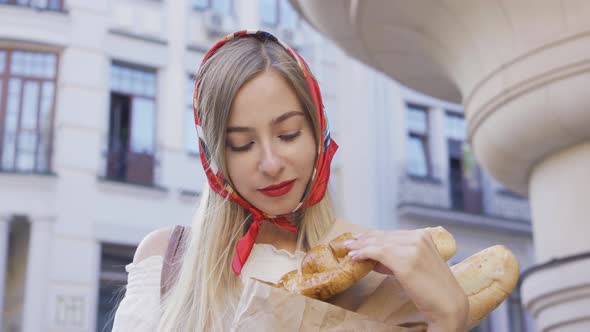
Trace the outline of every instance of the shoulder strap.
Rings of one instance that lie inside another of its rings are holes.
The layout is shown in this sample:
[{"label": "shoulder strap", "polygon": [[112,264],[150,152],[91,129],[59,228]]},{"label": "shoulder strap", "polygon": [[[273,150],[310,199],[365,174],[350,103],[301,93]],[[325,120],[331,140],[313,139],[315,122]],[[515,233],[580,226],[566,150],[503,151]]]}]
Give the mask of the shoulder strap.
[{"label": "shoulder strap", "polygon": [[176,280],[176,274],[180,267],[180,263],[184,252],[186,236],[190,227],[186,227],[181,225],[176,225],[169,240],[161,272],[160,293],[162,299],[166,293],[167,293]]}]

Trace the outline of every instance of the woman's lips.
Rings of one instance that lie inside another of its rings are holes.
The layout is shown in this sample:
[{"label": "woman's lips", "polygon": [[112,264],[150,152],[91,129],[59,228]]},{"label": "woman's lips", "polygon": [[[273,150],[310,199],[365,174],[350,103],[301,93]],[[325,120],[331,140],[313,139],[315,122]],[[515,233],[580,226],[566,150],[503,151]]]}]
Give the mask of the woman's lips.
[{"label": "woman's lips", "polygon": [[281,196],[287,194],[293,188],[295,181],[295,180],[296,179],[288,181],[282,182],[278,184],[273,185],[257,190],[259,191],[266,196],[275,197]]}]

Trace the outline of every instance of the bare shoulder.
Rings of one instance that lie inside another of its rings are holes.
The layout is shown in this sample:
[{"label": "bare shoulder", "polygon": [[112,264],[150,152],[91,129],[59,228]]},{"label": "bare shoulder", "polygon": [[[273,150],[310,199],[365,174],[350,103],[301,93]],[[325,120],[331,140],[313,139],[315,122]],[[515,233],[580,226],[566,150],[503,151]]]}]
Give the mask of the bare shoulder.
[{"label": "bare shoulder", "polygon": [[155,230],[146,235],[140,243],[137,248],[134,257],[133,262],[138,263],[146,258],[153,256],[160,256],[164,257],[166,252],[169,240],[173,231],[174,227],[163,227]]}]

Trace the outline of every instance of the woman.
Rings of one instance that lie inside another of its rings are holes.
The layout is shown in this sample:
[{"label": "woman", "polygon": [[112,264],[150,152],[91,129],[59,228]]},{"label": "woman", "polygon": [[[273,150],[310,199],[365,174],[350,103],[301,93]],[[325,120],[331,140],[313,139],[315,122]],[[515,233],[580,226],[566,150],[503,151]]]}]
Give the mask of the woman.
[{"label": "woman", "polygon": [[[139,245],[132,264],[127,267],[129,277],[126,298],[122,301],[115,318],[114,330],[142,330],[179,331],[228,330],[245,280],[250,277],[276,282],[282,275],[298,266],[306,250],[318,243],[333,229],[364,231],[357,226],[335,219],[326,188],[329,176],[330,163],[337,146],[330,136],[318,86],[302,58],[294,51],[270,34],[260,31],[240,31],[219,41],[206,55],[197,76],[194,105],[201,157],[209,185],[204,193],[188,239],[176,282],[160,303],[158,275],[170,236],[171,229],[158,230],[148,235]],[[465,329],[468,309],[467,298],[446,264],[440,257],[428,233],[417,231],[366,231],[348,244],[353,260],[373,259],[379,262],[376,271],[395,275],[428,322],[430,331],[460,331]]]}]

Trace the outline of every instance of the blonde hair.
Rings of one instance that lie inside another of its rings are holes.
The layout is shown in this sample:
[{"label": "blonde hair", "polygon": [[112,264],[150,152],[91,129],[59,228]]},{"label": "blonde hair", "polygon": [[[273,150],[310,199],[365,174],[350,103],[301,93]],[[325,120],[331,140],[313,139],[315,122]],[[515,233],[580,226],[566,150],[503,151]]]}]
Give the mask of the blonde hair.
[{"label": "blonde hair", "polygon": [[[162,301],[160,321],[158,331],[224,331],[229,330],[242,287],[241,281],[232,271],[231,262],[234,255],[236,243],[246,231],[251,215],[237,203],[224,199],[206,186],[192,224],[191,231],[175,283]],[[319,120],[306,82],[302,72],[293,58],[277,42],[251,37],[242,37],[230,41],[216,52],[201,68],[198,74],[199,85],[197,105],[205,138],[212,158],[226,175],[225,150],[225,132],[232,101],[243,84],[265,71],[273,70],[281,74],[293,88],[315,130],[316,143],[320,140]],[[333,210],[327,191],[325,197],[317,204],[302,211],[294,221],[299,224],[297,239],[297,250],[304,250],[316,244],[330,227],[334,219]]]}]

